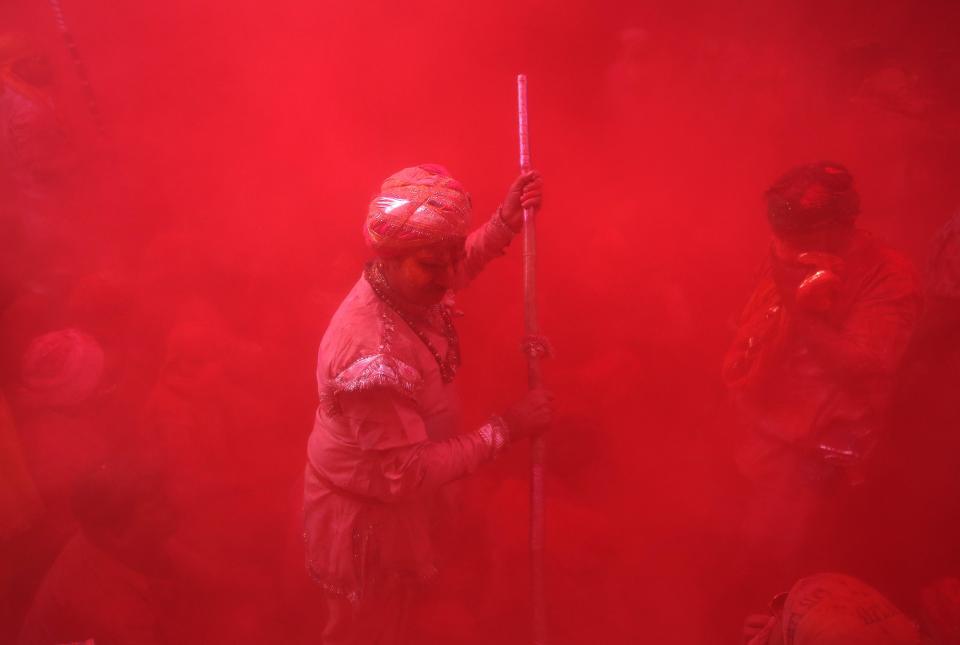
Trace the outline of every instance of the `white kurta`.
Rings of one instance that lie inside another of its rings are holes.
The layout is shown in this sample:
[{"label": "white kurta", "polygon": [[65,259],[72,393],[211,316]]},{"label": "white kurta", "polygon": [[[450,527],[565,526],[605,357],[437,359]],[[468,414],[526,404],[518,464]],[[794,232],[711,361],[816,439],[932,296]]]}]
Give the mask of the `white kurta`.
[{"label": "white kurta", "polygon": [[[468,474],[496,452],[485,432],[459,433],[460,405],[454,383],[444,383],[435,357],[407,323],[377,295],[363,276],[340,305],[320,344],[317,375],[321,403],[309,441],[305,488],[305,530],[307,567],[312,577],[328,591],[342,595],[354,602],[362,601],[365,589],[387,577],[427,578],[435,571],[430,535],[435,512],[435,494],[440,485]],[[473,278],[489,260],[502,254],[513,234],[497,214],[466,239],[465,278]],[[408,312],[442,357],[448,352],[448,341],[442,332],[441,306]]]}]

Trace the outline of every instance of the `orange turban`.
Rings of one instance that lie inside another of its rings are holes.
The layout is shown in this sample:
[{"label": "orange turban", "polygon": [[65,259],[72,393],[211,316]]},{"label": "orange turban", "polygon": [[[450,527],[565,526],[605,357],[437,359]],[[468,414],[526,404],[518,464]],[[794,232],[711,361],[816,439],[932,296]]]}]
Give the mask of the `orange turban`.
[{"label": "orange turban", "polygon": [[371,201],[364,228],[365,239],[376,254],[383,256],[397,255],[415,248],[445,242],[465,239],[468,233],[472,206],[470,196],[442,165],[424,164],[399,171],[384,181],[379,195]]}]

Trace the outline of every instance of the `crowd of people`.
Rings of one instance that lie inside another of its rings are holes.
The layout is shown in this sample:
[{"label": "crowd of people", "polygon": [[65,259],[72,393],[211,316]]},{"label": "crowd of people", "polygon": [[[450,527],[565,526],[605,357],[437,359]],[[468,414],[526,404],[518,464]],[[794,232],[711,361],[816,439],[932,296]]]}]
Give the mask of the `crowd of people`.
[{"label": "crowd of people", "polygon": [[104,211],[139,206],[102,187],[123,169],[80,156],[98,144],[80,139],[58,101],[58,79],[47,52],[20,32],[0,36],[0,159],[3,185],[2,366],[2,509],[0,527],[3,578],[0,642],[61,643],[94,638],[97,643],[210,642],[267,642],[265,626],[278,620],[280,604],[269,583],[283,567],[296,503],[295,478],[277,464],[285,450],[297,452],[301,437],[274,435],[276,424],[295,424],[298,418],[287,406],[298,398],[296,387],[280,368],[283,350],[267,352],[270,320],[256,311],[237,316],[235,289],[258,287],[236,284],[237,274],[199,253],[203,243],[177,224],[160,231],[112,225]]},{"label": "crowd of people", "polygon": [[[557,643],[673,635],[678,642],[745,642],[751,645],[861,643],[960,644],[960,523],[953,501],[960,489],[957,382],[960,377],[960,213],[947,220],[922,259],[911,259],[870,231],[907,229],[906,220],[876,219],[853,164],[819,160],[787,170],[762,195],[772,238],[748,303],[729,330],[700,320],[714,293],[699,293],[673,252],[639,257],[624,233],[643,209],[643,197],[592,167],[580,176],[605,188],[590,204],[612,213],[568,252],[563,295],[600,294],[573,312],[616,301],[600,334],[574,348],[561,342],[590,326],[576,314],[559,334],[560,356],[550,374],[560,413],[544,392],[518,392],[495,415],[475,392],[500,378],[457,368],[480,350],[458,341],[459,311],[451,296],[510,246],[525,208],[539,208],[542,186],[538,174],[520,176],[501,203],[474,206],[467,190],[440,165],[413,166],[387,178],[369,207],[363,230],[371,261],[364,267],[332,251],[318,262],[324,285],[218,247],[179,219],[132,227],[115,214],[138,210],[142,196],[115,181],[125,169],[70,122],[49,52],[24,32],[0,33],[0,349],[0,643],[144,643],[401,642],[408,631],[421,643],[513,641],[526,637],[528,626],[525,452],[508,447],[550,425],[548,593]],[[664,47],[653,32],[634,26],[619,33],[601,88],[600,139],[619,159],[652,132],[634,113],[665,114],[678,109],[663,98],[688,92],[664,69]],[[906,66],[860,42],[848,53],[860,75],[847,100],[876,118],[951,126],[950,100],[927,90]],[[731,84],[766,101],[800,92],[770,60],[756,67],[758,79],[736,76],[741,53],[714,43],[728,70],[702,82],[717,91]],[[651,240],[696,236],[698,222],[680,236],[664,218],[644,223]],[[632,267],[590,274],[598,256]],[[476,428],[462,426],[456,386],[466,378],[460,393]],[[914,170],[906,163],[890,175],[909,185]],[[497,315],[480,316],[484,331],[501,329]],[[660,614],[646,602],[655,594],[672,610]],[[712,119],[737,110],[719,98]],[[937,147],[923,136],[902,135],[920,146]],[[703,63],[693,54],[679,64],[694,70]],[[659,478],[666,493],[638,488]],[[690,395],[679,412],[677,388]]]}]

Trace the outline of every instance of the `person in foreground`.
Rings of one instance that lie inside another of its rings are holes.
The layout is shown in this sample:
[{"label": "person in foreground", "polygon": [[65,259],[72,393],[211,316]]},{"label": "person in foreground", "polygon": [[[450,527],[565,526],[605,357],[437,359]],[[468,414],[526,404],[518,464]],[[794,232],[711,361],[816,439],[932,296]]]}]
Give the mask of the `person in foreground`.
[{"label": "person in foreground", "polygon": [[320,402],[307,450],[304,509],[307,571],[324,591],[327,617],[321,643],[404,643],[406,618],[419,586],[436,574],[430,533],[440,511],[436,492],[442,485],[471,473],[480,465],[495,458],[507,445],[544,429],[552,416],[552,397],[544,391],[533,391],[503,413],[492,415],[478,430],[459,432],[459,403],[454,381],[460,362],[460,347],[453,321],[452,292],[466,285],[492,259],[502,254],[522,224],[523,208],[539,209],[543,184],[537,172],[524,173],[514,181],[501,207],[486,223],[469,235],[471,197],[444,167],[420,164],[390,176],[370,204],[363,232],[375,256],[332,318],[320,344],[317,372]]},{"label": "person in foreground", "polygon": [[[744,642],[748,645],[920,645],[922,641],[920,631],[917,625],[874,588],[855,578],[839,573],[821,573],[798,580],[789,593],[777,595],[770,604],[770,615],[750,615],[744,624]],[[941,641],[923,641],[933,644]]]},{"label": "person in foreground", "polygon": [[916,620],[903,612],[876,589],[859,579],[841,573],[820,573],[800,579],[788,593],[777,594],[769,604],[767,614],[750,614],[743,624],[743,642],[747,645],[953,645],[960,643],[960,579],[944,575],[922,587]]}]

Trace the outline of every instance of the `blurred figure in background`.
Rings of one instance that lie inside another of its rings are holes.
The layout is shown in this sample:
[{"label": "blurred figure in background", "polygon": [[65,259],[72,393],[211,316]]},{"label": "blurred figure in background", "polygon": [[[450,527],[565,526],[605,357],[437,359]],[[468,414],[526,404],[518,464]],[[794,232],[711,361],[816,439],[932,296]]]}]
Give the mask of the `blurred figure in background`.
[{"label": "blurred figure in background", "polygon": [[907,562],[891,557],[885,569],[896,585],[912,588],[927,584],[945,571],[960,571],[960,516],[956,511],[956,500],[960,498],[960,399],[956,394],[960,388],[960,216],[960,212],[944,224],[933,240],[925,275],[925,306],[916,335],[908,350],[899,377],[892,413],[891,444],[878,455],[882,504],[873,515],[881,545],[891,553],[908,549],[914,554]]},{"label": "blurred figure in background", "polygon": [[44,578],[25,620],[19,641],[20,645],[46,645],[91,639],[97,643],[124,645],[151,645],[167,642],[160,625],[172,572],[165,546],[177,523],[166,493],[165,476],[143,459],[117,458],[89,473],[73,492],[73,509],[82,528],[66,545]]},{"label": "blurred figure in background", "polygon": [[660,79],[662,68],[659,61],[652,56],[654,49],[650,35],[646,29],[639,27],[628,27],[620,30],[617,35],[618,47],[615,58],[606,70],[606,85],[605,90],[608,102],[616,118],[623,118],[632,114],[649,99],[650,90]]},{"label": "blurred figure in background", "polygon": [[192,296],[178,306],[173,325],[168,331],[159,374],[146,403],[139,432],[141,440],[155,446],[169,480],[170,502],[180,521],[171,541],[171,554],[178,573],[191,581],[178,608],[178,642],[200,643],[211,642],[254,643],[266,641],[267,615],[272,609],[268,582],[277,569],[280,545],[270,531],[282,522],[275,491],[266,486],[263,473],[271,467],[271,439],[277,427],[265,420],[263,411],[270,405],[256,379],[261,375],[261,348],[238,333],[210,301]]},{"label": "blurred figure in background", "polygon": [[69,164],[69,150],[68,139],[51,93],[55,77],[51,63],[45,55],[32,46],[25,35],[10,32],[0,34],[0,159],[4,173],[4,181],[10,182],[21,195],[36,199],[46,196]]},{"label": "blurred figure in background", "polygon": [[70,492],[76,484],[96,463],[100,463],[108,450],[110,428],[102,426],[96,412],[103,391],[105,356],[102,346],[94,337],[76,328],[65,328],[39,335],[30,342],[23,355],[20,384],[17,400],[21,421],[22,439],[29,464],[49,510],[57,518],[53,521],[69,534],[70,512]]},{"label": "blurred figure in background", "polygon": [[544,392],[532,392],[521,402],[470,433],[459,433],[460,404],[453,381],[460,363],[459,341],[453,322],[452,291],[476,276],[488,262],[501,254],[521,226],[523,208],[540,208],[541,182],[536,172],[522,175],[513,183],[500,210],[468,236],[472,203],[463,186],[438,165],[423,165],[402,170],[387,179],[370,205],[364,233],[377,258],[367,265],[362,276],[338,309],[321,341],[317,371],[321,403],[308,444],[304,505],[307,569],[326,593],[327,621],[321,640],[325,645],[406,643],[407,624],[418,586],[437,575],[432,539],[441,504],[437,491],[444,484],[473,472],[479,465],[496,457],[509,444],[543,428],[552,411]]},{"label": "blurred figure in background", "polygon": [[[9,567],[5,567],[6,586],[16,597],[16,602],[9,605],[24,609],[44,572],[77,528],[70,500],[76,485],[109,453],[115,427],[106,421],[104,376],[105,358],[102,346],[90,335],[76,328],[63,328],[36,335],[24,344],[12,343],[18,350],[10,362],[15,364],[9,389],[17,442],[30,480],[42,504],[19,541],[19,549],[11,552],[13,558]],[[12,465],[6,476],[15,477],[17,471]]]},{"label": "blurred figure in background", "polygon": [[855,226],[860,201],[849,171],[839,164],[823,162],[801,166],[784,174],[766,193],[767,213],[774,237],[758,284],[740,320],[736,338],[726,358],[723,375],[742,423],[743,433],[736,456],[741,474],[750,482],[750,500],[742,536],[744,550],[754,564],[745,568],[768,580],[752,588],[764,588],[793,579],[806,569],[804,562],[814,538],[836,540],[830,502],[840,500],[845,489],[862,481],[866,461],[880,438],[890,400],[894,376],[917,321],[921,302],[913,269],[907,261]]},{"label": "blurred figure in background", "polygon": [[3,544],[25,531],[37,519],[42,507],[39,495],[23,456],[19,438],[6,397],[0,391],[0,482],[0,531],[0,544]]},{"label": "blurred figure in background", "polygon": [[960,645],[960,580],[956,577],[941,577],[921,590],[920,621],[924,638],[924,643],[928,645]]},{"label": "blurred figure in background", "polygon": [[67,223],[63,218],[58,198],[65,178],[75,163],[75,156],[53,96],[54,74],[53,67],[45,54],[33,46],[26,35],[14,32],[0,33],[0,192],[0,223],[3,231],[18,241],[18,245],[8,245],[3,262],[23,280],[34,283],[41,276],[61,269],[49,259],[63,255],[63,249],[70,244]]},{"label": "blurred figure in background", "polygon": [[11,640],[15,637],[15,631],[11,632],[19,622],[26,601],[23,597],[22,564],[23,554],[30,546],[30,530],[43,511],[42,502],[23,454],[17,429],[6,398],[0,389],[0,641]]},{"label": "blurred figure in background", "polygon": [[769,604],[767,613],[749,615],[744,622],[743,641],[749,645],[904,645],[960,645],[960,579],[944,576],[920,590],[919,620],[913,620],[876,589],[853,577],[835,573],[821,573],[804,578],[797,582],[788,593],[777,594]]}]

